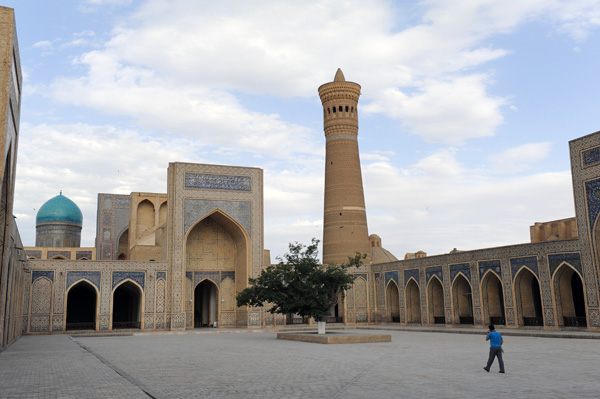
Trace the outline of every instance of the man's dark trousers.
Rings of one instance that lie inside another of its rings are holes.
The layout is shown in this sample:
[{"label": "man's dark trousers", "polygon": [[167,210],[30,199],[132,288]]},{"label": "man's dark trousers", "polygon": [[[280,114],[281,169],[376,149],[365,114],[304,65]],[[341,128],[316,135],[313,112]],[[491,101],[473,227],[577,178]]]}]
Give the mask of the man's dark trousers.
[{"label": "man's dark trousers", "polygon": [[500,368],[500,372],[504,372],[504,365],[502,357],[502,348],[500,347],[492,347],[491,349],[490,347],[489,358],[485,369],[489,371],[495,357],[497,357]]}]

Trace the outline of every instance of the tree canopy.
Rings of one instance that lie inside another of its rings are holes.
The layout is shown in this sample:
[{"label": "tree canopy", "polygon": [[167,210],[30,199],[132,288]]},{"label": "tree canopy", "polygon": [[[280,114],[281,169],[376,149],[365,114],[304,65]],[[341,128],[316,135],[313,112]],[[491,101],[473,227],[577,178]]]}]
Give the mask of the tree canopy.
[{"label": "tree canopy", "polygon": [[349,257],[347,262],[341,265],[320,265],[318,258],[318,240],[313,238],[311,244],[306,246],[297,242],[289,245],[289,252],[285,254],[277,265],[271,265],[264,269],[258,277],[249,279],[250,286],[237,294],[237,305],[261,307],[267,304],[273,305],[268,312],[285,314],[289,313],[312,317],[318,321],[324,321],[333,311],[341,295],[353,284],[353,277],[348,271],[349,267],[359,266],[366,255],[358,253],[353,257]]}]

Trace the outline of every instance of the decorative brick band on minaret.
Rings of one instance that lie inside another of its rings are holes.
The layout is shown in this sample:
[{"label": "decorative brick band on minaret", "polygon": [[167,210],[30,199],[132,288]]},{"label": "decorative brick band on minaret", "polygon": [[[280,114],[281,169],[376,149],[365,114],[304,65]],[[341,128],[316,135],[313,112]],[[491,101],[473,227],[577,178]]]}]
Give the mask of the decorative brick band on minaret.
[{"label": "decorative brick band on minaret", "polygon": [[344,263],[357,252],[370,254],[366,214],[357,138],[358,128],[357,105],[361,88],[359,84],[346,81],[342,72],[339,68],[333,82],[322,85],[318,89],[324,112],[324,129],[326,140],[325,186],[323,244],[323,263]]}]

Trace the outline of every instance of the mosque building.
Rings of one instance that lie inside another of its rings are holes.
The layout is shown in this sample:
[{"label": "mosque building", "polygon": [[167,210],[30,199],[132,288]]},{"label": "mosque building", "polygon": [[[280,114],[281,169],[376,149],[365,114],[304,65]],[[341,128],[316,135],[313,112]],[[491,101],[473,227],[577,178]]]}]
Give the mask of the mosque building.
[{"label": "mosque building", "polygon": [[[168,165],[167,193],[98,194],[95,247],[79,247],[83,218],[77,205],[61,193],[43,204],[36,216],[36,246],[23,249],[12,213],[21,78],[13,10],[0,7],[0,25],[4,59],[0,66],[1,92],[4,147],[0,209],[2,253],[0,276],[0,350],[23,334],[56,333],[83,330],[103,332],[124,329],[155,330],[183,330],[208,326],[251,328],[282,326],[294,321],[293,316],[273,315],[262,308],[236,307],[235,295],[270,262],[269,252],[264,249],[263,169],[249,167],[173,162]],[[326,151],[325,168],[323,246],[324,263],[342,262],[357,251],[367,253],[367,263],[353,270],[354,282],[331,320],[347,325],[380,324],[459,326],[482,327],[492,322],[505,328],[576,329],[600,330],[599,276],[600,266],[600,131],[569,141],[576,217],[530,226],[531,242],[500,247],[428,256],[423,252],[408,254],[400,261],[382,246],[382,239],[374,233],[369,236],[358,148],[358,102],[361,85],[347,81],[339,69],[332,81],[318,88],[322,104]]]}]

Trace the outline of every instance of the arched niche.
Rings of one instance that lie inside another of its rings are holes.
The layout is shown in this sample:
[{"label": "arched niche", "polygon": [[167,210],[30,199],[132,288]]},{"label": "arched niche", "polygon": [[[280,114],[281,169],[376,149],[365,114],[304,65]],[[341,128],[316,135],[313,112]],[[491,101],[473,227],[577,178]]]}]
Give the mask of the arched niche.
[{"label": "arched niche", "polygon": [[543,326],[544,324],[539,281],[533,272],[528,268],[524,266],[516,273],[514,280],[514,289],[516,304],[517,322],[519,326]]},{"label": "arched niche", "polygon": [[556,308],[559,326],[564,327],[587,327],[586,306],[583,281],[580,275],[572,266],[567,263],[563,262],[556,270],[553,277],[553,283],[556,300]]},{"label": "arched niche", "polygon": [[66,330],[97,330],[97,316],[98,294],[97,290],[92,284],[85,280],[81,280],[69,288],[66,294],[67,301],[66,312]]},{"label": "arched niche", "polygon": [[167,222],[167,218],[168,206],[166,201],[162,202],[159,208],[159,225],[162,225],[166,223]]},{"label": "arched niche", "polygon": [[155,223],[155,211],[154,204],[147,199],[145,199],[138,204],[136,212],[136,235],[138,239],[143,237],[144,233],[148,230],[154,227]]},{"label": "arched niche", "polygon": [[[227,289],[226,296],[221,299],[227,301],[229,296],[234,296],[248,286],[248,278],[251,274],[251,251],[249,235],[241,225],[224,211],[217,209],[194,224],[187,233],[185,240],[186,272],[191,272],[191,276],[204,273],[227,272],[229,277],[234,281],[234,290]],[[224,310],[219,306],[219,314],[214,321],[221,320],[222,316],[226,318],[225,325],[245,325],[247,321],[247,307],[239,308],[235,307],[234,310]],[[194,309],[188,308],[186,325],[189,329],[195,326],[192,322]],[[190,297],[195,296],[190,286]],[[196,284],[197,278],[191,279]],[[225,295],[220,291],[221,296]]]},{"label": "arched niche", "polygon": [[445,324],[444,296],[444,292],[443,285],[437,276],[433,276],[430,280],[427,289],[428,309],[429,319],[429,323],[434,324]]},{"label": "arched niche", "polygon": [[506,325],[505,314],[503,287],[501,280],[498,275],[489,269],[481,280],[481,291],[485,324]]},{"label": "arched niche", "polygon": [[394,280],[390,280],[387,285],[386,290],[386,304],[387,322],[398,323],[400,322],[400,311],[399,292],[399,288]]},{"label": "arched niche", "polygon": [[129,230],[128,228],[123,231],[119,237],[118,241],[117,252],[117,259],[120,260],[128,260],[130,259],[129,248]]},{"label": "arched niche", "polygon": [[412,324],[421,324],[421,312],[420,291],[419,286],[413,278],[410,278],[405,288],[406,318],[407,323]]},{"label": "arched niche", "polygon": [[137,284],[130,280],[126,280],[114,288],[112,302],[112,329],[137,329],[141,328],[142,300],[142,289]]},{"label": "arched niche", "polygon": [[455,278],[452,285],[452,301],[454,316],[454,320],[455,324],[474,324],[473,313],[472,290],[471,286],[466,277],[460,272]]}]

